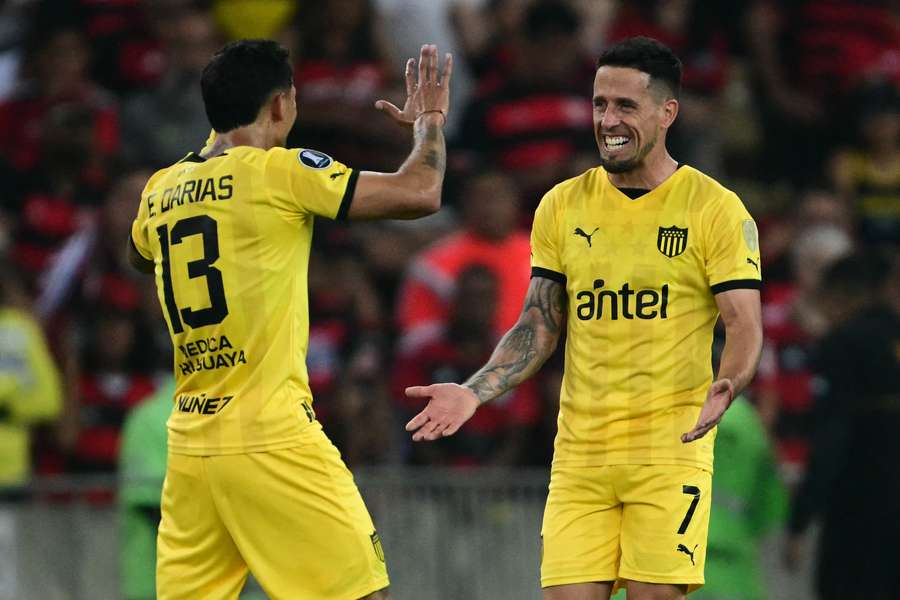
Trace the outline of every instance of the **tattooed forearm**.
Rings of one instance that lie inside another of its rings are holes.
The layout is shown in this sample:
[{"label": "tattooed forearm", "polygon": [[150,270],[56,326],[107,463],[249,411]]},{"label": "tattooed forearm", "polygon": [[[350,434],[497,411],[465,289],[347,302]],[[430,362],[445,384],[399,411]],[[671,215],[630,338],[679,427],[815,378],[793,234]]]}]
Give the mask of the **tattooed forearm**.
[{"label": "tattooed forearm", "polygon": [[443,118],[438,115],[431,118],[424,118],[417,120],[414,129],[415,145],[409,160],[415,164],[420,164],[443,175],[446,162],[446,146],[443,131],[439,119]]},{"label": "tattooed forearm", "polygon": [[534,277],[531,282],[522,313],[517,323],[501,340],[487,364],[470,378],[464,385],[470,388],[483,403],[502,395],[537,372],[556,347],[561,327],[565,301],[565,290],[561,284],[545,278]]}]

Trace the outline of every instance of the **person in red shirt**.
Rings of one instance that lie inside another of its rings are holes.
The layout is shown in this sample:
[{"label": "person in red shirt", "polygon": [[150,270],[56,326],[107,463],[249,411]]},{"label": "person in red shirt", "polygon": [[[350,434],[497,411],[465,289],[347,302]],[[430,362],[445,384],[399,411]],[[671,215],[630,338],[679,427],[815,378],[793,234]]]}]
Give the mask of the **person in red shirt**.
[{"label": "person in red shirt", "polygon": [[474,264],[485,265],[498,281],[498,298],[490,329],[499,336],[516,322],[529,283],[530,271],[530,242],[528,234],[516,229],[519,218],[519,197],[514,183],[508,176],[495,172],[485,172],[468,178],[461,191],[463,226],[428,248],[413,260],[399,294],[397,317],[400,336],[400,354],[415,353],[421,346],[434,340],[445,328],[451,312],[451,301],[455,294],[456,282],[460,272]]},{"label": "person in red shirt", "polygon": [[[427,384],[431,382],[460,382],[489,357],[498,338],[493,329],[494,314],[500,297],[499,281],[491,267],[475,264],[466,268],[459,274],[449,321],[432,341],[419,348],[415,354],[403,356],[396,364],[393,376],[394,397],[398,399],[399,408],[409,418],[421,409],[421,403],[405,396],[403,392],[407,387]],[[503,466],[522,464],[525,460],[529,434],[541,418],[536,380],[530,380],[496,401],[483,407],[460,430],[456,435],[437,444],[416,444],[411,447],[411,461],[416,464],[440,464],[456,466],[488,465]]]}]

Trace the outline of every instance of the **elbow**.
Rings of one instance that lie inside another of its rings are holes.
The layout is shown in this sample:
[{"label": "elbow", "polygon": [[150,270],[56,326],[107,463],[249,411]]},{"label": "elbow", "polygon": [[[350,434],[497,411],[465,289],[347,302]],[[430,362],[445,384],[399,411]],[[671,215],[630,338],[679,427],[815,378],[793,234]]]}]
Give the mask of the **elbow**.
[{"label": "elbow", "polygon": [[417,218],[431,215],[436,213],[440,210],[442,201],[442,196],[440,188],[429,190],[425,190],[416,194],[409,212]]}]

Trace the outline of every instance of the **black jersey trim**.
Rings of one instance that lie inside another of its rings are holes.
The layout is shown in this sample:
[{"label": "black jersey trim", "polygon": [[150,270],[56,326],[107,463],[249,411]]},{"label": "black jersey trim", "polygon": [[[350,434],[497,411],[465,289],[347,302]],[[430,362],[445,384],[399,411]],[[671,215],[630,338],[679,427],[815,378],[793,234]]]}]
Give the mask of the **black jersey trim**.
[{"label": "black jersey trim", "polygon": [[761,290],[762,286],[761,280],[753,279],[739,279],[722,282],[714,285],[710,289],[714,295],[719,293],[736,289],[752,289]]},{"label": "black jersey trim", "polygon": [[189,152],[185,157],[176,163],[177,164],[187,162],[191,162],[200,163],[205,162],[206,159],[193,152]]},{"label": "black jersey trim", "polygon": [[552,280],[564,286],[566,285],[567,279],[566,275],[553,270],[537,267],[531,267],[531,278],[540,277]]},{"label": "black jersey trim", "polygon": [[352,170],[348,179],[344,194],[341,201],[339,209],[335,218],[336,220],[341,221],[347,220],[350,207],[354,195],[359,173],[357,170]]}]

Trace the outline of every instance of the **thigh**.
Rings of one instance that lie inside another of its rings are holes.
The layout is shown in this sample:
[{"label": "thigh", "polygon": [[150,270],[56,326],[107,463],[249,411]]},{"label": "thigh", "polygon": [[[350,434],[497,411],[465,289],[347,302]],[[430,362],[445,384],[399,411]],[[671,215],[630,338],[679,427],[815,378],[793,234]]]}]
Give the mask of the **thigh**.
[{"label": "thigh", "polygon": [[609,600],[613,587],[613,582],[598,582],[594,583],[583,583],[544,587],[543,590],[543,600]]},{"label": "thigh", "polygon": [[363,597],[389,585],[381,542],[353,479],[333,445],[319,432],[310,443],[286,450],[230,456],[213,457],[213,477],[223,519],[254,576],[272,600],[307,598],[344,600]]},{"label": "thigh", "polygon": [[542,527],[541,584],[543,588],[584,583],[610,582],[616,580],[620,555],[619,542],[622,508],[614,493],[613,467],[579,468],[555,468],[551,474],[550,487]]},{"label": "thigh", "polygon": [[620,578],[637,582],[684,585],[691,591],[702,586],[711,498],[711,473],[697,468],[681,466],[651,465],[628,466],[617,488],[623,507]]},{"label": "thigh", "polygon": [[200,598],[215,600],[237,599],[246,578],[248,571],[218,512],[207,478],[205,458],[170,454],[161,502],[161,518],[157,538],[157,597],[161,600],[195,599]]}]

